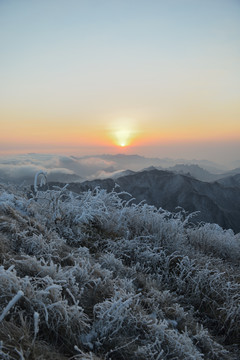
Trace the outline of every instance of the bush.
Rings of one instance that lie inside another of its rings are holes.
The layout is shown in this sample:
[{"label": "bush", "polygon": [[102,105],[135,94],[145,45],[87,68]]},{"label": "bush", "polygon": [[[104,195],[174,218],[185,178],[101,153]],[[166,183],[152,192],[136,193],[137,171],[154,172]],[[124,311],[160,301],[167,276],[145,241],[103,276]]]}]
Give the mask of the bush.
[{"label": "bush", "polygon": [[121,198],[114,190],[109,193],[99,188],[77,195],[68,191],[67,187],[44,191],[37,191],[29,198],[19,189],[1,186],[0,193],[0,355],[3,359],[162,359],[222,359],[239,359],[240,321],[239,305],[240,301],[239,236],[230,231],[225,231],[213,224],[204,224],[197,227],[190,224],[191,215],[187,217],[183,212],[173,214],[143,203],[136,205]]}]

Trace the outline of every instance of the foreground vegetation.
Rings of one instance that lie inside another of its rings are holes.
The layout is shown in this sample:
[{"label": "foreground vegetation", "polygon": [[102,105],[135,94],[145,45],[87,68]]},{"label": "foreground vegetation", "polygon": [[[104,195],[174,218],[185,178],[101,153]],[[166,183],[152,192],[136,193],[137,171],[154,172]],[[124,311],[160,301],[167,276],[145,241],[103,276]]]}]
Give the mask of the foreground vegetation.
[{"label": "foreground vegetation", "polygon": [[240,235],[235,235],[231,230],[225,231],[215,224],[204,224],[198,227],[191,225],[191,218],[182,211],[176,215],[146,204],[135,205],[122,199],[114,190],[110,193],[97,188],[93,191],[85,192],[77,196],[65,188],[31,194],[10,186],[0,186],[0,359],[73,359],[154,359],[158,360],[169,359],[191,360],[206,359],[240,359],[240,272],[239,268],[240,252]]}]

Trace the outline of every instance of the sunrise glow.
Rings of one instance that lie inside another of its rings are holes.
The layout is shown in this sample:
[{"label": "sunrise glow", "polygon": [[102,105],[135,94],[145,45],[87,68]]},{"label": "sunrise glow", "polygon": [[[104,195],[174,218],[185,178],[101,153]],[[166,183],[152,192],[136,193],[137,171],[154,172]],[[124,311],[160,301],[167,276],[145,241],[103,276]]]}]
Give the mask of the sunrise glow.
[{"label": "sunrise glow", "polygon": [[109,119],[109,123],[107,127],[107,130],[109,141],[110,142],[114,145],[122,148],[131,146],[136,144],[137,139],[139,139],[140,129],[140,125],[135,118],[129,117],[115,117],[117,118]]},{"label": "sunrise glow", "polygon": [[[19,2],[2,2],[0,6],[0,37],[1,47],[0,72],[1,81],[0,88],[1,103],[0,112],[0,154],[16,152],[41,152],[71,149],[96,148],[101,152],[107,147],[113,152],[126,148],[130,151],[136,147],[142,153],[159,155],[159,150],[164,148],[167,157],[170,147],[177,149],[174,153],[176,157],[181,157],[187,147],[192,149],[188,156],[205,156],[205,142],[217,144],[220,149],[227,142],[240,144],[240,69],[238,40],[240,36],[240,14],[238,2],[232,1],[221,2],[204,0],[197,2],[179,0],[171,2],[157,1],[147,2],[134,0],[116,3],[103,0],[93,6],[91,2],[72,1],[72,7],[64,0],[58,5],[57,1],[30,2],[23,0]],[[240,151],[240,145],[237,149],[230,146],[225,150],[237,155]],[[200,144],[196,152],[193,146]]]},{"label": "sunrise glow", "polygon": [[119,145],[123,147],[130,144],[131,138],[131,134],[129,130],[118,130],[120,131],[116,131],[114,135],[115,139],[117,145]]}]

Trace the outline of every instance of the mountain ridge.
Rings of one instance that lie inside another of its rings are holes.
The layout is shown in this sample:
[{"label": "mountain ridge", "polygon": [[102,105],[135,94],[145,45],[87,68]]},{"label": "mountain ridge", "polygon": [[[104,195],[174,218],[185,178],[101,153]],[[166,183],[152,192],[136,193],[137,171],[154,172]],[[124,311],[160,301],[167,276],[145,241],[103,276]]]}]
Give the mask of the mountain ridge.
[{"label": "mountain ridge", "polygon": [[236,233],[240,232],[240,188],[236,187],[227,187],[220,183],[216,182],[211,183],[201,181],[183,174],[177,174],[170,171],[153,169],[148,171],[146,170],[119,177],[115,179],[110,178],[106,179],[97,179],[80,183],[70,183],[67,188],[76,193],[80,193],[89,189],[93,190],[94,188],[99,187],[105,189],[109,192],[117,185],[119,192],[123,191],[132,195],[135,203],[139,203],[143,201],[158,208],[160,207],[171,212],[175,211],[178,206],[190,213],[197,212],[192,221],[196,223],[204,222],[217,224],[225,229],[231,229]]}]

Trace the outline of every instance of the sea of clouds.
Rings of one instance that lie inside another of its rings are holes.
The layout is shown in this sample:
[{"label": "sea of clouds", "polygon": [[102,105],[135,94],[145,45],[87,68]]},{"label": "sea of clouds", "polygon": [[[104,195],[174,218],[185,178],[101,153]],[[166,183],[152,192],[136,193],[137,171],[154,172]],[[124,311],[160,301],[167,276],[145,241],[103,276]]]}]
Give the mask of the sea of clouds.
[{"label": "sea of clouds", "polygon": [[49,181],[83,181],[95,177],[99,174],[101,177],[108,174],[108,176],[118,170],[117,165],[114,161],[93,157],[86,157],[82,158],[73,156],[65,156],[50,154],[35,154],[29,154],[12,156],[5,156],[0,158],[0,181],[6,181],[18,183],[26,182],[27,183],[33,183],[34,178],[36,173],[41,170],[47,173]]},{"label": "sea of clouds", "polygon": [[[47,154],[30,153],[0,157],[0,182],[8,182],[20,184],[33,184],[35,175],[38,171],[43,171],[47,173],[48,181],[71,182],[80,182],[100,178],[118,177],[125,174],[127,170],[139,171],[152,166],[159,168],[167,168],[179,163],[197,163],[196,160],[189,161],[181,159],[176,160],[165,158],[146,158],[142,156],[117,154],[115,155],[100,155],[79,157],[53,154]],[[217,165],[216,164],[204,161],[200,161],[199,165],[204,167]]]}]

